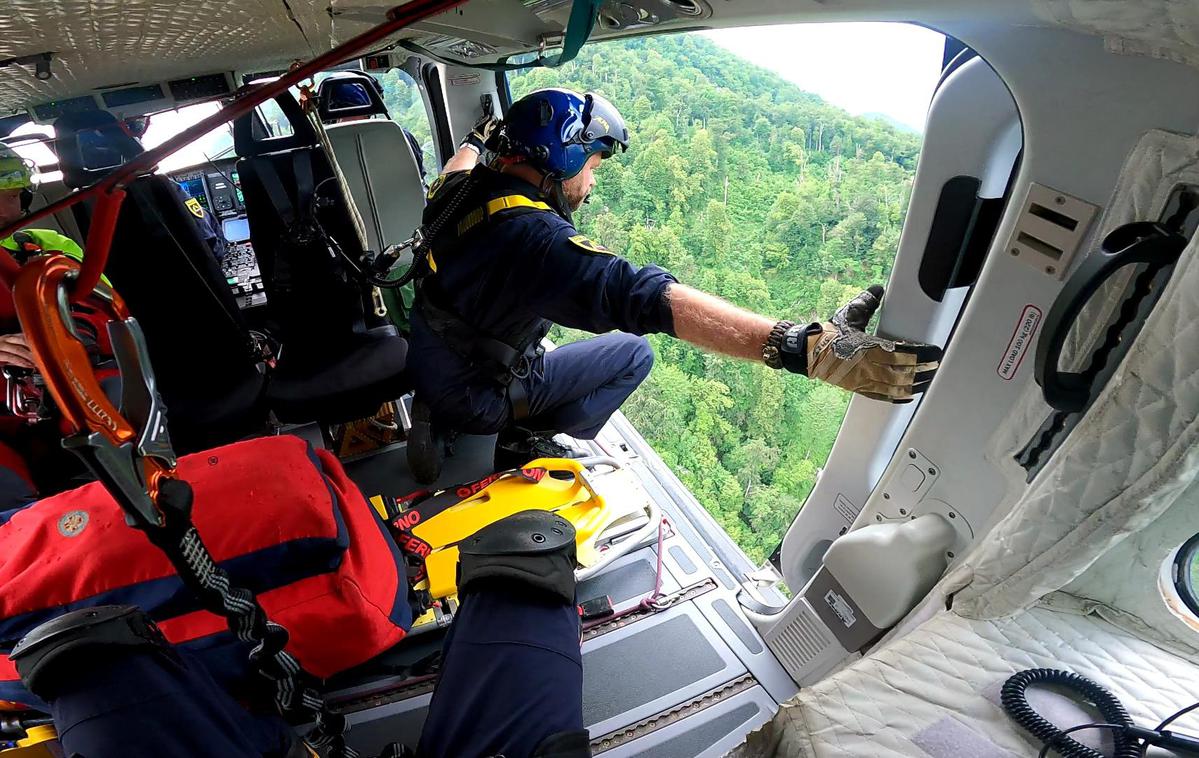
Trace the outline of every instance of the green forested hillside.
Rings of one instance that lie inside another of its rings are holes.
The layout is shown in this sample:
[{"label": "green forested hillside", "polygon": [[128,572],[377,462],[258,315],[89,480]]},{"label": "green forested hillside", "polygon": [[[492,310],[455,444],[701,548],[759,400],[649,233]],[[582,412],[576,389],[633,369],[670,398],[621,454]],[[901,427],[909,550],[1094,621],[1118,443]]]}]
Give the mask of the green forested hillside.
[{"label": "green forested hillside", "polygon": [[[698,35],[675,35],[588,46],[575,61],[557,69],[537,69],[509,76],[514,99],[548,85],[596,91],[610,99],[628,119],[632,139],[630,151],[602,164],[595,193],[576,219],[583,232],[639,264],[659,263],[685,282],[765,314],[799,322],[824,319],[866,285],[888,279],[921,140],[876,118],[857,118],[738,58]],[[775,547],[802,504],[831,449],[849,398],[840,390],[753,364],[710,355],[662,335],[650,336],[658,359],[649,381],[628,401],[624,413],[751,558],[761,561]]]}]

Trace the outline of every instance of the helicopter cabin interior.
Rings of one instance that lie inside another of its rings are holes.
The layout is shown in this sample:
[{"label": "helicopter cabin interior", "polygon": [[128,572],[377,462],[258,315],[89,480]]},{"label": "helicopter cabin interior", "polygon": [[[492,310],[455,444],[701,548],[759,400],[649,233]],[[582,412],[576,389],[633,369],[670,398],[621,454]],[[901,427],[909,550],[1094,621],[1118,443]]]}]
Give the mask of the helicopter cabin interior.
[{"label": "helicopter cabin interior", "polygon": [[[1024,668],[1066,669],[1100,682],[1147,728],[1199,699],[1199,484],[1199,296],[1199,240],[1199,10],[1185,2],[1112,3],[1099,0],[741,0],[603,0],[589,42],[652,34],[779,24],[877,20],[924,25],[947,36],[946,63],[927,113],[920,159],[877,328],[880,334],[946,346],[945,359],[928,393],[907,406],[854,397],[815,487],[785,534],[771,564],[755,566],[625,417],[617,414],[595,440],[571,442],[587,459],[594,488],[628,510],[620,528],[598,536],[604,559],[579,582],[579,600],[607,597],[622,614],[583,633],[584,711],[594,754],[609,756],[1022,756],[1043,746],[1004,711],[1000,688]],[[366,496],[399,495],[422,488],[407,470],[403,438],[411,413],[406,345],[378,290],[355,274],[353,262],[287,230],[317,207],[327,235],[352,252],[403,244],[420,223],[427,179],[411,142],[380,100],[312,122],[289,91],[226,127],[226,152],[147,174],[128,186],[105,272],[142,324],[177,450],[191,453],[262,433],[300,434],[318,447],[339,447],[353,422],[366,429],[386,402],[395,439],[364,452],[341,450],[346,470]],[[231,100],[250,82],[267,80],[384,20],[384,7],[361,0],[269,3],[62,0],[49,6],[5,1],[0,13],[0,139],[44,151],[34,211],[84,189],[144,149],[134,138],[94,140],[118,121]],[[336,67],[381,73],[400,68],[419,90],[433,135],[424,161],[435,173],[487,108],[501,115],[511,101],[505,65],[530,64],[573,46],[568,21],[584,0],[469,0],[455,9],[417,22]],[[368,755],[395,740],[415,744],[434,684],[421,665],[436,650],[454,614],[448,605],[384,655],[326,681],[328,704],[349,717],[348,743]],[[492,438],[463,436],[436,484],[474,481],[492,472]],[[221,226],[230,251],[220,265],[207,256],[171,183],[179,183]],[[1032,705],[1061,729],[1100,718],[1074,698],[1043,693]],[[86,240],[93,209],[84,201],[38,222]],[[1120,746],[1109,730],[1071,735],[1107,755]],[[247,357],[244,345],[266,334],[270,368]]]}]

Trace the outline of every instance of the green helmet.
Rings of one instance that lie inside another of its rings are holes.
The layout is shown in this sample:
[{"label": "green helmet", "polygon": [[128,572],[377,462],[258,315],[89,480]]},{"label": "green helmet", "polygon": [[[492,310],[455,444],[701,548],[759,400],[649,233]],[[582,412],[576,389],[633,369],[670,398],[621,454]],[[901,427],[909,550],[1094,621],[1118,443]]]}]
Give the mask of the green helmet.
[{"label": "green helmet", "polygon": [[7,146],[0,145],[0,190],[27,189],[31,188],[33,184],[33,174],[31,164]]}]

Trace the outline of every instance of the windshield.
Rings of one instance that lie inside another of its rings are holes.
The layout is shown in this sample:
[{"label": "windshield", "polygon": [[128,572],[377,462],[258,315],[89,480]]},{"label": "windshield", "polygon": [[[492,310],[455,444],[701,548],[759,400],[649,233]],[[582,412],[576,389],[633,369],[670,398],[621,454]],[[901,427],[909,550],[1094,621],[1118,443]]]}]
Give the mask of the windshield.
[{"label": "windshield", "polygon": [[[226,123],[209,132],[166,158],[159,165],[159,171],[172,171],[193,166],[233,155],[234,144],[231,123]],[[142,142],[145,148],[150,149],[160,145],[180,132],[217,112],[222,104],[214,102],[193,105],[152,115]]]},{"label": "windshield", "polygon": [[[29,122],[18,127],[3,141],[35,166],[35,182],[54,181],[61,178],[58,168],[58,158],[49,146],[55,137],[54,126]],[[159,172],[173,171],[205,163],[209,161],[232,156],[234,144],[231,124],[226,123],[209,132],[166,158],[159,164]],[[158,146],[188,127],[213,114],[221,107],[219,103],[209,101],[151,115],[148,127],[142,139],[143,146],[148,149]]]}]

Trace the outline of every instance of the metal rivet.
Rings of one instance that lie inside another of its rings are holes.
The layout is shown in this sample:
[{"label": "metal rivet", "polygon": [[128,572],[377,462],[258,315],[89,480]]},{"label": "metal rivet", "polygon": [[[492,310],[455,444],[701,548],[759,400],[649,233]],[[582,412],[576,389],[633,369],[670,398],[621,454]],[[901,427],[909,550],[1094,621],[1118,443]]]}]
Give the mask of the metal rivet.
[{"label": "metal rivet", "polygon": [[956,557],[955,556],[954,552],[950,551],[948,553],[947,551],[947,556],[952,559],[952,558]]},{"label": "metal rivet", "polygon": [[956,513],[955,513],[951,511],[951,512],[948,513],[949,518],[956,518]]},{"label": "metal rivet", "polygon": [[937,472],[934,468],[928,468],[928,473],[935,476]]},{"label": "metal rivet", "polygon": [[545,542],[546,538],[543,534],[538,533],[534,533],[531,537],[533,541],[537,543],[541,543]]},{"label": "metal rivet", "polygon": [[210,456],[207,460],[209,465],[216,465],[219,461],[218,456]]},{"label": "metal rivet", "polygon": [[908,453],[909,458],[914,459],[918,456],[917,455],[915,451],[911,449]]},{"label": "metal rivet", "polygon": [[902,508],[900,508],[899,511],[900,515],[907,515],[907,510]]},{"label": "metal rivet", "polygon": [[891,496],[890,497],[889,493],[884,492],[883,494],[883,498],[889,500]]},{"label": "metal rivet", "polygon": [[881,521],[883,520],[883,516],[880,514],[876,514],[876,521],[882,522]]},{"label": "metal rivet", "polygon": [[1055,196],[1055,203],[1059,205],[1063,205],[1067,202],[1065,198],[1061,196],[1057,196],[1056,198]]},{"label": "metal rivet", "polygon": [[1048,266],[1044,269],[1046,273],[1051,275],[1056,273],[1056,268],[1053,266]]}]

